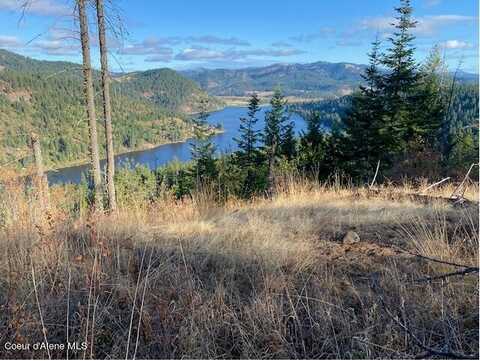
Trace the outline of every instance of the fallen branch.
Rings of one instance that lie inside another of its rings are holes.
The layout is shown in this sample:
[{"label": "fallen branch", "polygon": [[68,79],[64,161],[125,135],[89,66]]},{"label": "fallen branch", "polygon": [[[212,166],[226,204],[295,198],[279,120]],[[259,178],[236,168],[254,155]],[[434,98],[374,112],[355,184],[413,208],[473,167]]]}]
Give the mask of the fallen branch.
[{"label": "fallen branch", "polygon": [[427,277],[420,279],[415,280],[415,282],[430,282],[436,280],[443,280],[449,277],[456,276],[461,276],[476,272],[478,273],[480,268],[476,267],[470,267],[460,271],[452,272],[436,276],[428,277]]},{"label": "fallen branch", "polygon": [[463,186],[466,181],[469,177],[469,175],[474,167],[479,165],[479,163],[473,163],[470,167],[464,178],[460,184],[453,192],[450,197],[450,198],[454,199],[455,198],[463,198],[463,195],[465,191],[459,196],[456,196],[456,194]]},{"label": "fallen branch", "polygon": [[394,248],[401,252],[406,253],[415,257],[442,264],[444,264],[457,267],[466,268],[476,268],[478,271],[478,268],[471,266],[456,263],[448,261],[441,260],[434,258],[422,255],[409,251],[397,246],[393,245],[392,244],[392,248]]},{"label": "fallen branch", "polygon": [[381,303],[387,315],[410,336],[413,341],[426,352],[418,356],[422,358],[427,357],[431,355],[440,356],[455,359],[478,359],[478,355],[468,355],[451,351],[444,351],[432,348],[424,344],[408,327],[398,320],[398,317],[393,316],[386,306],[384,301],[382,297],[380,296]]},{"label": "fallen branch", "polygon": [[450,179],[450,177],[447,177],[443,179],[442,180],[435,183],[426,188],[419,193],[421,194],[434,187],[441,184],[446,181]]},{"label": "fallen branch", "polygon": [[373,189],[372,188],[376,180],[378,173],[380,165],[380,159],[377,164],[376,171],[373,179],[369,187],[369,189]]}]

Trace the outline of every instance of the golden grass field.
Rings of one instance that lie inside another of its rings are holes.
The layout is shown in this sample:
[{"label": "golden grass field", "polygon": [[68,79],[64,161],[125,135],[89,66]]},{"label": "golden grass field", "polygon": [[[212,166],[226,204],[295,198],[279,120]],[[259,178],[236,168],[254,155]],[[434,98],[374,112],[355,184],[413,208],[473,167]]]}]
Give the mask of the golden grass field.
[{"label": "golden grass field", "polygon": [[[249,202],[232,199],[218,205],[203,194],[182,202],[163,198],[153,203],[123,203],[118,213],[111,215],[90,215],[85,211],[74,217],[64,210],[75,194],[65,188],[51,189],[50,210],[44,212],[13,183],[5,183],[0,206],[3,221],[0,231],[0,358],[228,358],[354,358],[475,357],[478,353],[479,322],[478,313],[478,272],[430,280],[424,279],[465,269],[432,261],[425,257],[478,268],[478,203],[460,207],[441,200],[423,201],[404,195],[419,190],[413,186],[381,187],[375,192],[360,188],[313,184],[304,180],[291,180],[283,185],[273,199],[259,198]],[[44,341],[54,345],[69,342],[86,342],[86,350],[8,351],[2,346],[7,342],[30,344]],[[345,245],[341,240],[350,229],[360,236],[360,242]],[[448,196],[454,188],[449,185],[432,189],[431,195]],[[478,200],[478,187],[470,186],[465,195],[472,200]]]}]

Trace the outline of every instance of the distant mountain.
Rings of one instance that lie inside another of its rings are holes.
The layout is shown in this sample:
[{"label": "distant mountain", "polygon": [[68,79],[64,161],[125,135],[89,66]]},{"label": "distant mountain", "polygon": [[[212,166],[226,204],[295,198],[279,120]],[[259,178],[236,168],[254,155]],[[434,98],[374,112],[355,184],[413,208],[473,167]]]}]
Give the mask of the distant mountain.
[{"label": "distant mountain", "polygon": [[[31,130],[40,134],[47,164],[65,164],[84,158],[88,155],[88,130],[83,102],[81,65],[68,62],[56,62],[36,60],[0,49],[0,164],[29,157],[28,135]],[[209,96],[191,80],[172,70],[166,69],[125,74],[115,77],[112,86],[113,118],[116,151],[126,151],[141,147],[184,139],[192,134],[192,124],[185,112],[193,112],[198,110],[198,99]],[[103,125],[98,72],[94,72],[97,100],[97,112],[99,139],[103,140]],[[219,106],[217,99],[212,98],[212,106]]]},{"label": "distant mountain", "polygon": [[276,64],[264,67],[256,67],[241,69],[202,69],[182,71],[183,75],[195,81],[210,94],[221,96],[239,96],[248,95],[251,91],[264,92],[270,91],[279,86],[286,95],[309,96],[345,95],[351,93],[359,84],[362,80],[361,76],[366,66],[350,63],[315,62],[308,64]]},{"label": "distant mountain", "polygon": [[[145,98],[166,109],[188,113],[198,112],[200,110],[198,106],[202,97],[208,97],[206,93],[193,81],[171,69],[164,68],[124,74],[115,78],[115,86],[134,96]],[[210,98],[209,104],[212,109],[217,108],[222,104],[215,98]]]},{"label": "distant mountain", "polygon": [[[304,64],[276,64],[264,67],[253,67],[241,69],[205,69],[187,70],[180,72],[185,76],[195,81],[209,94],[219,96],[244,96],[254,91],[261,93],[270,92],[277,87],[281,88],[285,95],[308,97],[323,97],[348,95],[358,87],[363,80],[361,76],[367,66],[348,62],[332,63],[319,61],[314,63]],[[478,75],[460,71],[457,74],[457,80],[463,83],[478,82]]]},{"label": "distant mountain", "polygon": [[[465,72],[460,70],[456,74],[456,79],[463,83],[475,83],[479,81],[479,75],[477,74]],[[454,72],[452,72],[452,77],[454,74]]]}]

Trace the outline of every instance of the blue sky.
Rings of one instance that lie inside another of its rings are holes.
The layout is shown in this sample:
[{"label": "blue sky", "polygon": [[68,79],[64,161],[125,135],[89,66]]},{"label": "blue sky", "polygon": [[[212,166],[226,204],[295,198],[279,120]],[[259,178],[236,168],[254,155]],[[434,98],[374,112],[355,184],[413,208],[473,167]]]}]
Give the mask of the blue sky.
[{"label": "blue sky", "polygon": [[[385,39],[391,30],[390,24],[399,0],[176,0],[111,0],[112,23],[119,16],[126,31],[121,37],[109,36],[111,69],[129,71],[165,67],[180,69],[203,67],[216,68],[237,68],[278,63],[305,63],[318,61],[366,63],[370,44],[377,34]],[[32,0],[23,17],[19,7],[25,0],[0,0],[0,47],[39,59],[80,61],[77,25],[71,17],[74,0]],[[435,43],[442,47],[449,67],[453,70],[461,63],[461,70],[478,73],[478,0],[413,0],[414,12],[418,25],[415,31],[418,61],[422,61]],[[94,20],[92,16],[93,64],[98,64]]]}]

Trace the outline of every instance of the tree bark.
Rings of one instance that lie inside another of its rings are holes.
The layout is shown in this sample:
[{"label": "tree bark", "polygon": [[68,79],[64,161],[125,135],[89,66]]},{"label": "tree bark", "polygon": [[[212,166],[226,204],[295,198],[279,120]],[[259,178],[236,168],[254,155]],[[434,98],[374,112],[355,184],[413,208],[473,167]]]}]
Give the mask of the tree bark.
[{"label": "tree bark", "polygon": [[102,199],[102,191],[100,165],[98,146],[98,141],[96,123],[94,96],[93,80],[91,64],[88,23],[85,5],[85,0],[77,0],[79,20],[83,62],[84,86],[84,92],[86,103],[90,137],[90,151],[94,191],[94,210],[103,210]]},{"label": "tree bark", "polygon": [[115,211],[117,207],[116,200],[116,195],[114,181],[114,174],[115,170],[112,125],[110,90],[110,80],[108,68],[108,58],[106,40],[106,38],[104,4],[103,0],[96,0],[99,40],[101,67],[102,89],[105,132],[106,140],[107,164],[106,173],[107,185],[108,203],[110,211]]},{"label": "tree bark", "polygon": [[43,160],[41,150],[40,140],[37,134],[31,132],[31,144],[35,163],[36,173],[34,180],[34,184],[37,189],[39,199],[42,209],[45,210],[48,206],[48,181],[44,172]]}]

